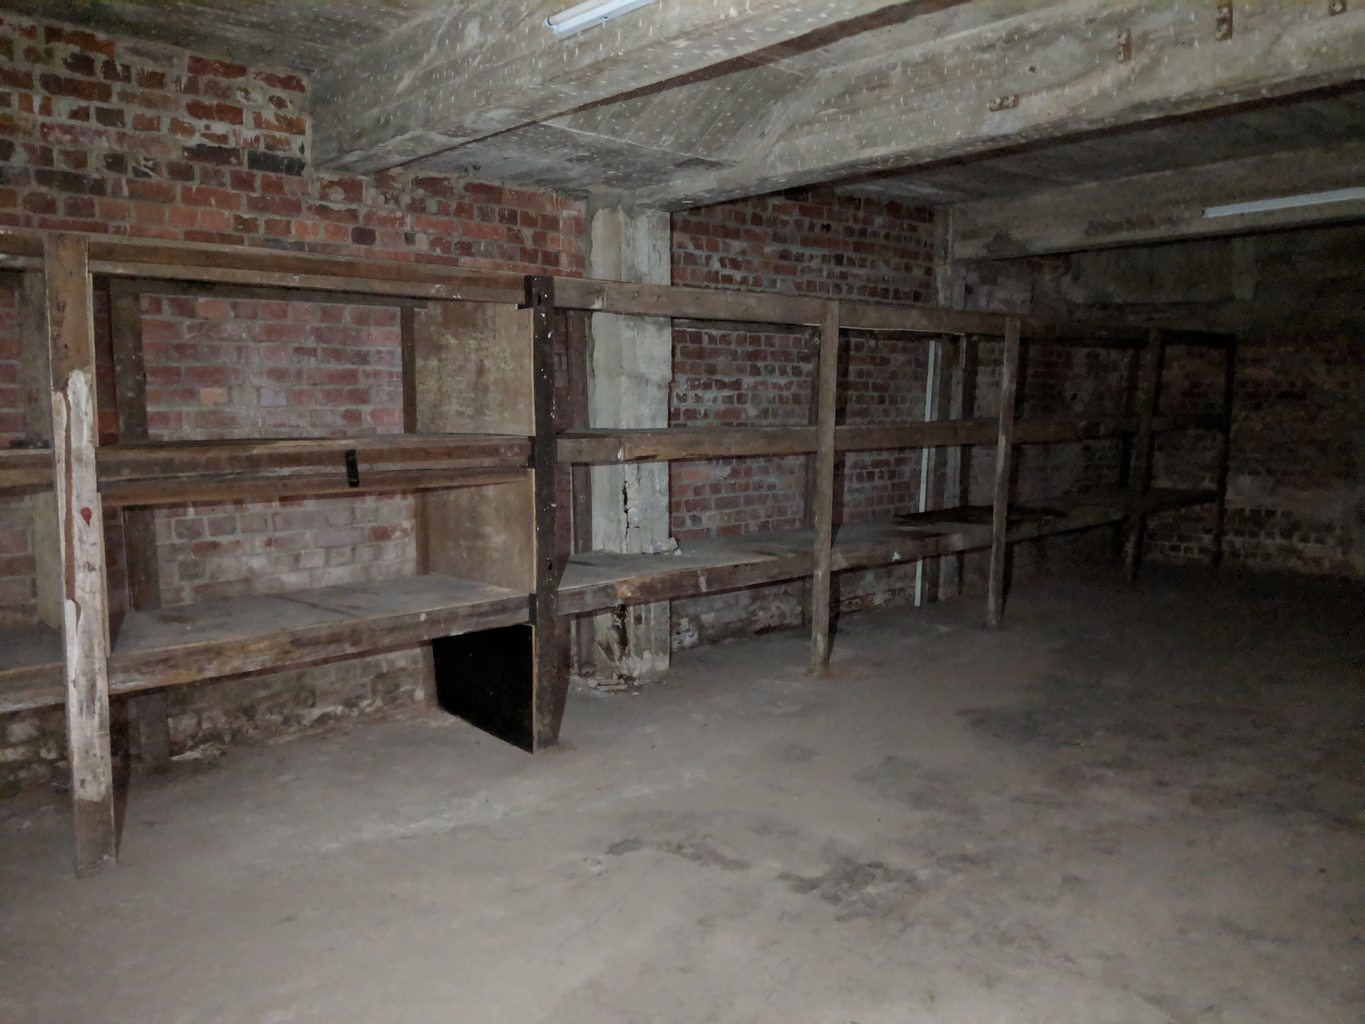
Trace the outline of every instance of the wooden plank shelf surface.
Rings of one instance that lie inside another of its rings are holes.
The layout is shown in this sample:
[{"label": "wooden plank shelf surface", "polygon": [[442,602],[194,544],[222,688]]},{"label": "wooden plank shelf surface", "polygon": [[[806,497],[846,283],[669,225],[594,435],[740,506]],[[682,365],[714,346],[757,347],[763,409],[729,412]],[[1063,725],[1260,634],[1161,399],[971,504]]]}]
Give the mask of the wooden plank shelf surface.
[{"label": "wooden plank shelf surface", "polygon": [[[388,648],[413,645],[441,637],[529,622],[530,595],[518,591],[443,575],[430,575],[364,582],[281,594],[237,597],[128,613],[114,642],[110,662],[110,695],[294,666]],[[66,699],[61,680],[60,643],[54,631],[51,638],[27,637],[23,646],[9,644],[8,632],[0,640],[8,648],[0,657],[0,710],[57,705]],[[58,655],[55,664],[42,663],[40,656],[51,649]]]},{"label": "wooden plank shelf surface", "polygon": [[62,644],[60,631],[43,625],[24,625],[0,629],[0,714],[64,703],[65,697],[63,678]]},{"label": "wooden plank shelf surface", "polygon": [[[558,599],[561,615],[583,614],[622,605],[701,595],[804,578],[813,572],[814,530],[766,531],[727,538],[708,538],[684,542],[677,553],[629,554],[593,551],[571,556],[561,579]],[[846,523],[836,527],[830,565],[835,572],[884,566],[990,547],[991,540],[990,506],[969,506],[916,515],[908,523],[886,522]],[[1127,492],[1104,490],[1016,507],[1010,518],[1009,543],[1122,522],[1130,512]],[[1214,502],[1213,491],[1156,490],[1150,491],[1144,510],[1150,514]]]},{"label": "wooden plank shelf surface", "polygon": [[348,584],[287,594],[238,597],[128,614],[112,648],[110,692],[119,693],[282,667],[387,648],[415,644],[439,637],[528,622],[529,594],[449,576],[431,575]]}]

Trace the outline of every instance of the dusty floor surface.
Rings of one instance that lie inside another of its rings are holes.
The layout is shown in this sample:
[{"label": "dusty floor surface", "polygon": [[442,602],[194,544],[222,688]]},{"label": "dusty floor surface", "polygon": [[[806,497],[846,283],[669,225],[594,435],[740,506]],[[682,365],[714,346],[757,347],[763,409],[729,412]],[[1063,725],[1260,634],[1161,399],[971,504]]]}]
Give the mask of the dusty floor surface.
[{"label": "dusty floor surface", "polygon": [[850,617],[839,636],[833,680],[803,676],[804,638],[788,633],[681,656],[668,684],[612,699],[575,694],[561,750],[533,760],[448,719],[387,723],[233,754],[210,767],[179,766],[169,779],[137,783],[117,870],[79,884],[69,874],[66,806],[48,801],[0,808],[0,1020],[25,1024],[283,1022],[614,1024],[618,1022],[1038,1022],[1087,1024],[1165,1022],[1360,1022],[1365,999],[1361,592],[1191,573],[1152,575],[1137,592],[1098,582],[1021,586],[1001,634],[981,631],[979,601]]}]

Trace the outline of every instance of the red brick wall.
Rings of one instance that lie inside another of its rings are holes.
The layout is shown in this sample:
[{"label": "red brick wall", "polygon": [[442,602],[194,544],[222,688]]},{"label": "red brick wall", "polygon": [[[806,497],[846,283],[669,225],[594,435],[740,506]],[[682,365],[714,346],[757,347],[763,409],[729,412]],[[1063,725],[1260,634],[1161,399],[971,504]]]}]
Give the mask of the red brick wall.
[{"label": "red brick wall", "polygon": [[[352,436],[401,431],[402,406],[401,355],[396,307],[237,299],[147,296],[143,300],[144,351],[147,364],[149,424],[153,440],[278,436]],[[361,567],[366,577],[384,577],[413,572],[412,501],[407,496],[383,495],[357,498],[299,499],[279,502],[214,504],[160,510],[157,514],[162,600],[170,604],[241,594],[312,588],[353,580]]]},{"label": "red brick wall", "polygon": [[[928,301],[933,285],[932,211],[815,191],[743,201],[676,214],[673,220],[673,284],[903,303]],[[817,335],[807,330],[767,330],[679,324],[674,333],[674,374],[670,419],[674,425],[739,422],[765,425],[810,422]],[[732,459],[674,464],[671,474],[672,530],[681,539],[800,527],[806,522],[807,458]],[[902,338],[853,334],[849,338],[845,420],[851,423],[923,418],[927,345]],[[790,585],[674,602],[675,644],[681,646],[801,621],[800,587]],[[858,453],[844,461],[842,510],[845,519],[884,517],[916,500],[920,462],[916,452]],[[903,586],[904,569],[868,574],[847,574],[839,580],[841,601],[849,608],[883,600]]]},{"label": "red brick wall", "polygon": [[367,178],[314,175],[307,167],[307,84],[297,76],[277,69],[253,68],[172,48],[116,39],[4,14],[0,19],[0,169],[0,224],[205,242],[284,246],[315,251],[452,262],[475,267],[552,270],[582,274],[583,205],[557,195],[436,177],[394,173]]},{"label": "red brick wall", "polygon": [[[576,276],[584,269],[584,204],[560,195],[407,172],[364,178],[315,174],[308,166],[307,81],[280,69],[250,67],[165,46],[124,40],[6,14],[0,16],[0,226],[267,247]],[[163,296],[143,298],[151,430],[159,438],[372,434],[401,428],[397,317],[394,308]],[[412,498],[396,495],[251,504],[224,503],[158,511],[159,560],[165,601],[170,604],[233,594],[287,590],[412,571]],[[235,683],[176,688],[172,693],[173,744],[180,750],[278,728],[289,728],[413,698],[421,681],[415,652],[396,652]],[[35,612],[26,505],[0,499],[0,621],[30,621]],[[0,444],[19,436],[14,294],[0,288]],[[25,781],[61,776],[59,717],[14,723],[24,737]],[[97,295],[102,433],[113,441],[115,429],[107,312]],[[121,541],[115,528],[109,535],[112,604],[122,603]]]},{"label": "red brick wall", "polygon": [[[1365,374],[1361,373],[1365,315],[1360,299],[1359,268],[1365,257],[1365,231],[1357,224],[1226,239],[1202,240],[984,266],[986,288],[1011,293],[1042,316],[1185,324],[1239,334],[1224,555],[1226,566],[1354,577],[1365,577],[1365,494],[1359,470],[1361,408],[1365,408]],[[1161,412],[1217,412],[1222,408],[1223,359],[1211,350],[1169,347],[1162,382]],[[1213,541],[1213,508],[1207,506],[1153,517],[1146,534],[1148,559],[1207,564]],[[1158,437],[1153,466],[1155,484],[1176,487],[1213,487],[1219,446],[1216,434],[1191,433]],[[1069,388],[1089,388],[1117,377],[1113,364],[1076,362],[1061,378]],[[1094,457],[1073,469],[1079,477],[1098,477],[1102,468]]]}]

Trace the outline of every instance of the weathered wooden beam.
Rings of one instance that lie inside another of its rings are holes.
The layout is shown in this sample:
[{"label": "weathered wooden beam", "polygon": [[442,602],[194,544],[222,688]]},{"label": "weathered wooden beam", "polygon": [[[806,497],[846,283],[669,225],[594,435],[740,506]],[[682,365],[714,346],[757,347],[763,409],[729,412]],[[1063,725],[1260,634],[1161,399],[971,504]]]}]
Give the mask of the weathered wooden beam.
[{"label": "weathered wooden beam", "polygon": [[51,378],[46,289],[41,271],[24,271],[19,280],[20,386],[25,425],[25,443],[33,449],[0,452],[0,493],[27,494],[32,526],[32,548],[35,564],[36,613],[39,620],[51,628],[60,629],[62,621],[61,559],[55,499],[52,489],[52,443]]},{"label": "weathered wooden beam", "polygon": [[555,279],[541,276],[528,279],[528,302],[532,311],[532,355],[534,431],[534,486],[535,556],[533,607],[533,749],[537,751],[557,744],[565,710],[569,681],[567,622],[561,624],[557,609],[557,593],[563,564],[557,547],[558,517],[554,353],[558,320],[555,305]]},{"label": "weathered wooden beam", "polygon": [[1123,548],[1125,571],[1130,581],[1136,578],[1141,561],[1145,524],[1145,500],[1150,487],[1153,440],[1153,425],[1159,401],[1163,350],[1162,331],[1153,328],[1141,357],[1135,402],[1139,425],[1131,449],[1131,459],[1128,476],[1130,514],[1125,525]]},{"label": "weathered wooden beam", "polygon": [[351,484],[343,467],[339,466],[329,474],[306,474],[170,478],[118,481],[101,484],[100,492],[107,505],[120,507],[137,506],[179,505],[196,502],[245,501],[269,501],[290,497],[314,497],[379,494],[406,491],[434,491],[515,482],[526,477],[525,469],[496,467],[445,468],[380,470],[363,474],[359,484]]},{"label": "weathered wooden beam", "polygon": [[1018,197],[985,200],[959,205],[954,211],[955,251],[966,260],[1010,258],[1325,224],[1365,217],[1365,198],[1232,216],[1205,217],[1205,208],[1232,203],[1340,189],[1361,185],[1360,167],[1365,166],[1365,144],[1328,149],[1306,149],[1056,189]]},{"label": "weathered wooden beam", "polygon": [[1226,527],[1227,491],[1230,468],[1233,416],[1235,404],[1237,347],[1232,343],[1225,351],[1225,358],[1223,382],[1223,402],[1219,417],[1220,436],[1215,488],[1216,496],[1211,558],[1211,564],[1214,569],[1222,567],[1224,555],[1223,551]]},{"label": "weathered wooden beam", "polygon": [[876,26],[879,13],[907,6],[900,0],[849,0],[836,6],[814,0],[787,0],[738,6],[725,0],[698,0],[650,5],[561,41],[544,22],[566,6],[558,0],[475,1],[434,6],[426,16],[343,56],[312,78],[313,155],[321,167],[370,174],[497,133],[669,82],[784,44],[796,44],[804,36],[845,24],[849,33]]},{"label": "weathered wooden beam", "polygon": [[[109,282],[111,337],[115,377],[115,401],[119,443],[124,444],[144,443],[149,440],[146,373],[142,340],[141,295],[137,287],[115,278]],[[156,534],[156,512],[150,507],[123,508],[123,537],[127,582],[127,608],[139,611],[156,609],[162,606]],[[171,756],[167,699],[164,691],[151,691],[132,700],[131,717],[143,766],[155,773],[169,771]]]},{"label": "weathered wooden beam", "polygon": [[266,475],[298,470],[321,472],[344,468],[344,454],[353,450],[362,479],[366,473],[387,469],[464,468],[497,466],[509,468],[527,465],[531,450],[529,436],[425,433],[344,438],[269,438],[166,442],[101,448],[98,457],[101,482],[197,477]]},{"label": "weathered wooden beam", "polygon": [[[931,343],[926,377],[925,410],[925,423],[940,422],[951,399],[951,380],[946,363],[951,354],[950,342],[941,338]],[[919,508],[922,512],[943,507],[944,480],[940,465],[940,446],[927,445],[920,448],[920,468],[921,490]],[[930,567],[921,561],[916,568],[915,605],[919,607],[935,599],[937,592],[937,563]]]},{"label": "weathered wooden beam", "polygon": [[[588,316],[578,311],[563,311],[567,368],[566,408],[558,410],[560,425],[570,428],[586,429],[590,422],[590,336]],[[592,476],[590,468],[583,463],[569,467],[570,537],[570,555],[586,552],[592,548]],[[574,617],[571,624],[572,638],[571,671],[589,672],[593,663],[594,630],[592,621]],[[557,441],[557,457],[562,465],[566,461]]]},{"label": "weathered wooden beam", "polygon": [[993,494],[991,547],[987,605],[987,626],[997,629],[1002,621],[1008,551],[1008,522],[1011,486],[1016,404],[1020,358],[1020,338],[1018,321],[1010,319],[1005,339],[1000,387],[1000,407]]},{"label": "weathered wooden beam", "polygon": [[323,303],[408,308],[425,305],[425,299],[400,295],[380,295],[364,292],[364,280],[355,280],[352,291],[322,290],[311,291],[303,288],[280,287],[266,284],[230,283],[159,278],[142,279],[117,274],[119,279],[145,293],[177,296],[293,302],[316,304]]},{"label": "weathered wooden beam", "polygon": [[[1193,114],[1359,81],[1365,40],[1365,5],[1351,3],[1335,14],[1328,3],[1245,0],[1237,5],[1236,32],[1222,36],[1214,4],[1204,0],[1066,0],[1039,5],[1003,5],[1001,18],[926,40],[921,35],[925,22],[956,16],[952,10],[881,31],[884,45],[873,56],[818,76],[804,89],[784,97],[785,112],[767,136],[731,167],[694,173],[633,193],[632,201],[676,209],[819,182],[969,156],[1000,148],[1109,130],[1117,126]],[[900,49],[889,45],[899,32],[910,44]]]},{"label": "weathered wooden beam", "polygon": [[812,634],[811,672],[822,674],[829,666],[833,610],[831,601],[832,573],[831,569],[835,507],[835,438],[839,383],[840,303],[832,300],[827,306],[820,338],[818,393],[818,445],[815,461],[815,479],[813,510],[815,533],[810,617]]},{"label": "weathered wooden beam", "polygon": [[109,634],[102,507],[98,492],[95,453],[98,444],[93,306],[86,240],[76,235],[52,235],[46,241],[44,261],[51,360],[54,474],[63,574],[63,632],[67,722],[75,833],[75,864],[78,875],[93,872],[116,858],[117,844],[110,735],[108,660]]},{"label": "weathered wooden beam", "polygon": [[[359,292],[374,296],[516,304],[523,295],[522,275],[468,269],[393,259],[361,259],[310,254],[253,247],[151,242],[143,240],[97,238],[90,241],[90,266],[94,274],[158,280],[212,282],[228,285],[353,294]],[[27,249],[27,244],[17,232],[0,241],[12,248]]]},{"label": "weathered wooden beam", "polygon": [[575,464],[603,464],[721,458],[766,455],[801,454],[814,451],[817,445],[815,428],[802,426],[778,427],[711,427],[573,430],[560,435],[558,445],[560,462]]},{"label": "weathered wooden beam", "polygon": [[[604,464],[804,454],[818,450],[819,438],[817,426],[744,426],[736,427],[707,427],[571,430],[558,435],[559,461],[572,464]],[[865,451],[919,447],[928,449],[990,444],[996,437],[997,419],[965,419],[838,425],[835,429],[835,452]],[[1056,416],[1018,420],[1015,430],[1015,444],[1040,444],[1102,439],[1131,435],[1138,428],[1134,418],[1097,419],[1081,416]],[[1155,430],[1171,430],[1195,427],[1215,428],[1219,425],[1203,415],[1156,421]]]}]

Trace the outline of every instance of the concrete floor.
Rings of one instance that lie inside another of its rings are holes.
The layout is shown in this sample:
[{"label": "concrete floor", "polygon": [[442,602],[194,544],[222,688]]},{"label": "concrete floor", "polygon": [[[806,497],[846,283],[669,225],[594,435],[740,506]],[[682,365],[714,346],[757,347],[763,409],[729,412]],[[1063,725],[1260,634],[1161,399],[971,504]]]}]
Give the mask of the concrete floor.
[{"label": "concrete floor", "polygon": [[48,799],[0,808],[0,1020],[12,1022],[275,1022],[541,1022],[858,1022],[1123,1022],[1356,1022],[1365,1003],[1361,593],[1342,588],[1189,574],[1152,574],[1138,591],[1096,581],[1021,585],[1001,634],[981,632],[979,601],[851,617],[844,624],[830,681],[803,676],[804,638],[786,633],[681,656],[668,684],[614,698],[574,695],[561,750],[533,760],[448,719],[389,722],[242,752],[136,787],[117,870],[84,883],[70,877],[66,806]]}]

